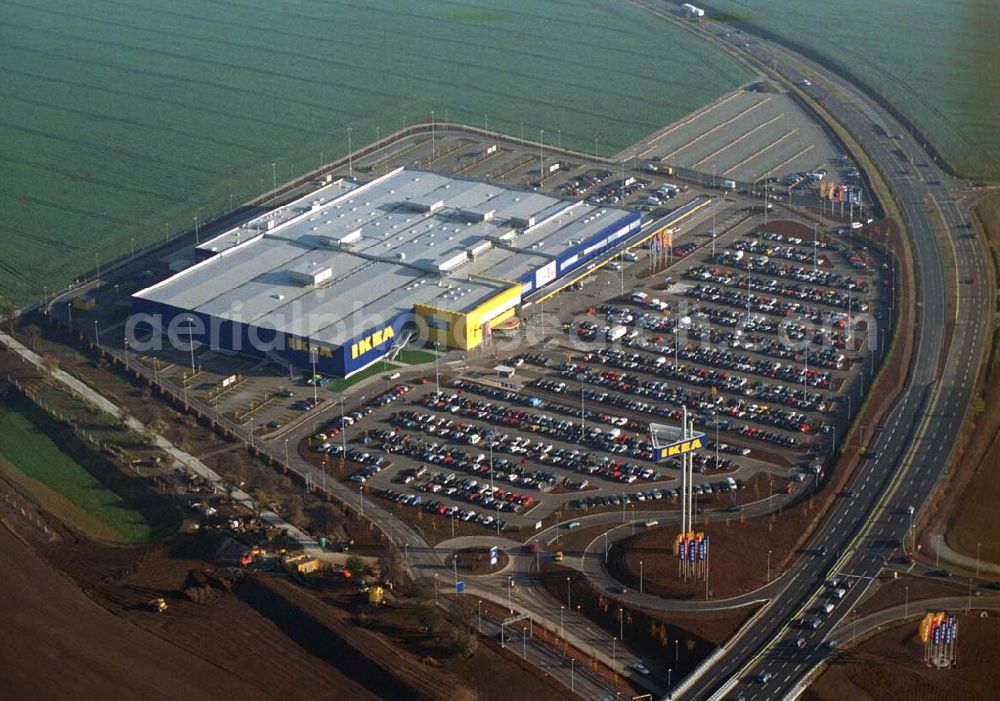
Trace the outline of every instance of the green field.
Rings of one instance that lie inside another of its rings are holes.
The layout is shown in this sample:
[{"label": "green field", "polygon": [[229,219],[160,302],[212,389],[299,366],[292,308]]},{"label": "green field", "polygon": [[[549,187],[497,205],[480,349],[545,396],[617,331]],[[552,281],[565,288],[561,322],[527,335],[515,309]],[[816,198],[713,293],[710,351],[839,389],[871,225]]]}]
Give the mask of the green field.
[{"label": "green field", "polygon": [[0,183],[0,291],[26,299],[123,254],[166,237],[261,191],[346,153],[348,127],[356,147],[407,124],[429,119],[466,121],[517,134],[534,137],[544,128],[547,139],[572,147],[611,154],[752,78],[745,68],[708,45],[620,0],[504,0],[424,0],[410,3],[386,0],[242,0],[236,4],[219,0],[17,0],[0,4],[0,54],[3,60],[0,160],[7,175]]},{"label": "green field", "polygon": [[708,6],[731,13],[733,21],[748,21],[774,33],[789,38],[838,63],[877,90],[920,128],[956,169],[972,177],[996,178],[1000,173],[1000,129],[997,125],[1000,103],[1000,4],[995,0],[959,0],[951,3],[938,0],[903,0],[819,2],[796,0],[708,0]]},{"label": "green field", "polygon": [[137,543],[147,540],[151,534],[151,527],[140,514],[126,505],[116,494],[105,487],[74,459],[60,450],[59,446],[43,433],[37,422],[48,421],[45,416],[24,401],[14,406],[0,403],[0,462],[59,494],[85,513],[110,526],[122,542]]}]

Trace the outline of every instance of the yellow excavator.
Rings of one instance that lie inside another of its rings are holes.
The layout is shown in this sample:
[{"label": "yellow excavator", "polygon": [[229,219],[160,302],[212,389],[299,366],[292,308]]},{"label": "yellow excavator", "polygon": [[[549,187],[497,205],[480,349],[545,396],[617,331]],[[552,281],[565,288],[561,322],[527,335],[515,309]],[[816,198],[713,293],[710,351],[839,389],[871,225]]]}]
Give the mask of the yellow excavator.
[{"label": "yellow excavator", "polygon": [[150,611],[157,613],[161,613],[166,611],[168,607],[167,603],[164,598],[155,598],[149,601],[147,605]]}]

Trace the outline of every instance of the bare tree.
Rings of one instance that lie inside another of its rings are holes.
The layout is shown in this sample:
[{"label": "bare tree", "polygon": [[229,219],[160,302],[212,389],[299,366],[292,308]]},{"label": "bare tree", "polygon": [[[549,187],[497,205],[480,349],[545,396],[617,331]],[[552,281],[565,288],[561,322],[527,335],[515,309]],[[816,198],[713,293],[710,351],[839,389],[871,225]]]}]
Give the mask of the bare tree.
[{"label": "bare tree", "polygon": [[18,315],[18,308],[14,301],[0,294],[0,316],[8,333],[13,333]]}]

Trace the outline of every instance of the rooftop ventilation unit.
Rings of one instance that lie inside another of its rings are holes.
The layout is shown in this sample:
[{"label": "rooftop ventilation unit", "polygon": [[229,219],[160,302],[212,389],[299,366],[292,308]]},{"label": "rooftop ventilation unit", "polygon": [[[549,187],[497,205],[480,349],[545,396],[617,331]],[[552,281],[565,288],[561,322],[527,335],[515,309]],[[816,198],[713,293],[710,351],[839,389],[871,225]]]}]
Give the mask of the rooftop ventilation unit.
[{"label": "rooftop ventilation unit", "polygon": [[443,200],[421,199],[416,198],[409,199],[402,203],[402,206],[410,210],[422,213],[434,213],[442,209],[445,206]]},{"label": "rooftop ventilation unit", "polygon": [[510,217],[509,223],[516,228],[527,229],[535,225],[536,219],[534,215],[524,217]]},{"label": "rooftop ventilation unit", "polygon": [[492,221],[495,215],[495,210],[491,209],[464,208],[457,211],[459,218],[472,222],[481,223]]},{"label": "rooftop ventilation unit", "polygon": [[306,286],[317,286],[333,278],[333,272],[331,267],[325,266],[321,266],[315,262],[309,262],[289,269],[289,276],[293,281]]}]

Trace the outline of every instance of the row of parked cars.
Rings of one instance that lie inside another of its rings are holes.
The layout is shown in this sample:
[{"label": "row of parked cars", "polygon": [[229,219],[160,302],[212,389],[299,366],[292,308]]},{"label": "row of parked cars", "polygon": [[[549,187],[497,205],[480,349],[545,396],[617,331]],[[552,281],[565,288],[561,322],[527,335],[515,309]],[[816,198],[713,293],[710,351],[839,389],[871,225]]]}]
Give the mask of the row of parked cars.
[{"label": "row of parked cars", "polygon": [[[613,369],[600,372],[585,362],[565,362],[559,368],[561,376],[617,389],[642,396],[658,397],[657,393],[668,392],[675,388],[674,384],[648,378],[641,375],[688,383],[692,385],[712,387],[751,399],[771,401],[802,411],[825,411],[829,406],[822,393],[803,390],[802,376],[793,376],[796,382],[791,386],[752,380],[742,375],[694,366],[677,365],[665,355],[653,359],[642,356],[637,360],[621,349],[600,349],[584,356],[587,360]],[[810,373],[821,373],[811,369]]]},{"label": "row of parked cars", "polygon": [[501,512],[519,513],[530,509],[538,502],[534,496],[509,489],[503,486],[491,485],[484,474],[480,480],[473,478],[463,478],[451,473],[440,472],[426,474],[413,488],[419,491],[468,502],[483,508]]},{"label": "row of parked cars", "polygon": [[838,289],[797,284],[770,277],[763,277],[735,272],[716,266],[694,266],[686,272],[686,277],[705,283],[710,283],[724,287],[748,290],[758,293],[766,293],[803,301],[860,312],[867,311],[867,304],[855,294]]},{"label": "row of parked cars", "polygon": [[[427,440],[392,430],[374,429],[371,433],[383,451],[392,454],[404,455],[420,461],[479,476],[489,479],[491,470],[489,461],[484,454],[472,452],[450,445]],[[526,461],[515,463],[502,457],[493,456],[493,480],[511,484],[524,489],[537,489],[544,492],[549,490],[558,480],[558,475],[553,472],[529,467]]]},{"label": "row of parked cars", "polygon": [[718,251],[713,262],[718,265],[722,265],[748,272],[762,273],[773,278],[791,280],[797,282],[860,292],[867,292],[869,285],[864,279],[819,267],[798,265],[790,262],[780,263],[770,259],[768,255],[745,255],[743,251],[726,250]]},{"label": "row of parked cars", "polygon": [[613,172],[609,170],[598,170],[589,172],[583,175],[568,181],[560,186],[560,190],[564,195],[576,197],[582,197],[587,191],[615,176]]},{"label": "row of parked cars", "polygon": [[621,349],[598,349],[584,356],[585,360],[599,359],[606,364],[605,358],[613,358],[623,361],[624,365],[617,365],[628,369],[636,369],[646,366],[658,369],[671,365],[668,357],[673,356],[693,363],[800,384],[804,382],[815,389],[831,389],[832,375],[827,371],[767,359],[758,359],[744,353],[737,353],[727,350],[722,346],[690,342],[678,349],[669,347],[663,351],[668,355],[650,356],[637,352],[628,352]]},{"label": "row of parked cars", "polygon": [[[680,495],[680,490],[672,488],[652,489],[631,494],[613,495],[603,496],[597,495],[569,501],[570,508],[581,509],[597,508],[609,506],[627,506],[635,502],[644,502],[665,499],[678,500]],[[728,493],[745,488],[745,484],[742,480],[728,478],[723,480],[694,485],[691,491],[697,495],[707,495]]]},{"label": "row of parked cars", "polygon": [[[819,263],[811,245],[806,248],[797,247],[803,242],[797,238],[787,239],[782,235],[759,231],[751,234],[747,237],[736,239],[729,245],[732,249],[749,254],[765,255],[771,258],[783,259],[811,266]],[[816,251],[831,248],[828,244],[817,242]]]},{"label": "row of parked cars", "polygon": [[495,516],[444,504],[437,500],[424,501],[422,495],[411,493],[401,493],[391,489],[386,489],[380,494],[385,498],[396,503],[416,507],[422,507],[426,512],[466,522],[473,522],[490,529],[496,529],[502,532],[507,528],[507,522],[503,520],[498,520]]},{"label": "row of parked cars", "polygon": [[[587,384],[603,385],[659,401],[649,402],[641,409],[676,422],[680,420],[681,412],[680,406],[686,405],[707,412],[717,412],[720,416],[744,419],[798,433],[811,431],[811,421],[803,413],[743,400],[727,400],[717,397],[706,400],[704,392],[699,396],[690,395],[686,389],[669,383],[645,379],[616,372],[611,376],[581,369],[578,362],[573,369],[564,371],[566,376],[581,380]],[[748,430],[746,426],[737,427],[733,421],[724,418],[720,423],[720,430],[737,431],[742,435],[790,447],[798,447],[799,441],[793,436],[784,436],[771,431]],[[804,393],[801,389],[789,390],[780,386],[769,386],[765,388],[762,383],[755,383],[762,386],[755,389],[762,398],[773,397],[770,401],[778,399],[793,403],[801,401]],[[609,393],[606,399],[609,403],[622,402],[620,398]],[[787,393],[778,395],[779,390]]]},{"label": "row of parked cars", "polygon": [[[609,464],[607,469],[602,471],[594,462],[587,464],[585,449],[556,447],[551,440],[586,446],[610,454],[626,454],[635,458],[648,460],[652,458],[652,446],[646,439],[624,433],[620,428],[605,429],[583,426],[579,423],[516,407],[503,406],[455,395],[444,397],[450,407],[457,406],[459,414],[466,417],[484,418],[494,424],[514,428],[526,433],[540,434],[548,440],[532,439],[524,435],[514,436],[474,424],[468,429],[488,436],[487,444],[495,451],[516,455],[544,464],[567,468],[588,474],[598,474],[608,479],[629,483],[641,479],[652,480],[659,479],[660,475],[654,468],[618,461]],[[437,405],[442,399],[441,395],[431,394],[427,403]],[[465,388],[471,383],[460,381]]]},{"label": "row of parked cars", "polygon": [[[837,370],[842,369],[845,356],[832,346],[820,348],[812,348],[810,342],[805,348],[787,345],[776,338],[770,338],[764,334],[737,332],[703,323],[693,323],[683,331],[687,339],[716,346],[745,350],[759,355],[792,361],[801,361],[806,359],[805,353],[808,349],[808,362],[809,366]],[[651,353],[667,355],[673,352],[673,342],[667,343],[663,336],[652,338],[641,335],[623,341],[623,346],[640,349]],[[801,345],[807,330],[803,327],[802,337],[798,339]],[[818,335],[813,338],[823,339],[822,335]]]}]

